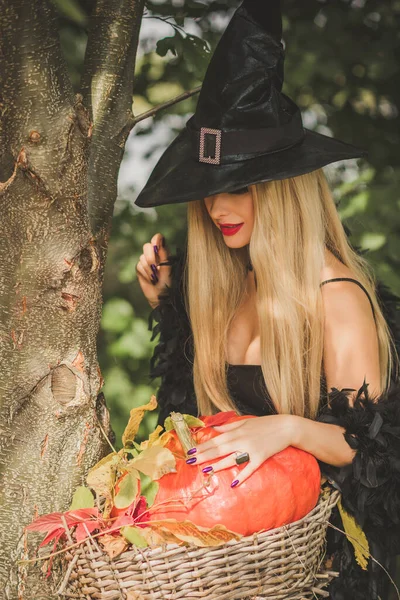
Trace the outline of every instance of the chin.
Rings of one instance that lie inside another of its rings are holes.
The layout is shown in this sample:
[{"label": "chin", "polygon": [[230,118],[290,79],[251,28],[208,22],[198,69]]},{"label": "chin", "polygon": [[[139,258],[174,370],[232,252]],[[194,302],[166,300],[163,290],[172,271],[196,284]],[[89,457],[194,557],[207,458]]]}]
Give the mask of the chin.
[{"label": "chin", "polygon": [[249,244],[249,240],[237,239],[233,239],[228,237],[224,237],[225,244],[230,248],[238,249],[246,246]]}]

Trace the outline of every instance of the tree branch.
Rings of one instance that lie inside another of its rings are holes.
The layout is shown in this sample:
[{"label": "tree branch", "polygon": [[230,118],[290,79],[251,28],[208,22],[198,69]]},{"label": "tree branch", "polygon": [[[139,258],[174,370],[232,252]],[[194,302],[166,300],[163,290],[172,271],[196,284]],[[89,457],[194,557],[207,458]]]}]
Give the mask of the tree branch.
[{"label": "tree branch", "polygon": [[147,111],[142,113],[135,117],[133,114],[130,115],[126,123],[117,136],[123,140],[126,140],[130,132],[136,124],[145,119],[155,115],[159,112],[176,104],[200,92],[202,86],[198,86],[192,90],[183,93],[170,100],[155,107]]},{"label": "tree branch", "polygon": [[117,177],[124,146],[118,143],[116,134],[124,128],[127,113],[131,110],[135,62],[141,21],[144,7],[144,0],[98,0],[91,21],[85,61],[84,75],[82,79],[82,92],[85,104],[89,109],[93,123],[92,145],[89,158],[88,187],[88,207],[92,233],[99,241],[104,250],[107,244],[112,213],[117,193]]},{"label": "tree branch", "polygon": [[139,122],[147,118],[156,114],[160,111],[170,107],[186,99],[191,97],[200,92],[202,86],[198,86],[192,90],[185,92],[166,102],[155,107],[154,108],[142,113],[137,116],[132,118],[132,127],[136,125]]}]

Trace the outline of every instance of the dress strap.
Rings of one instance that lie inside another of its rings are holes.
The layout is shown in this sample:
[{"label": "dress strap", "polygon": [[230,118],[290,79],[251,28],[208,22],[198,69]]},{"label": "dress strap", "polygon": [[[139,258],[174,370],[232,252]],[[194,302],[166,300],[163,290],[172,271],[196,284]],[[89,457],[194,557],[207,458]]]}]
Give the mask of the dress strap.
[{"label": "dress strap", "polygon": [[350,281],[355,283],[364,291],[368,298],[371,306],[374,318],[375,320],[375,312],[373,304],[371,298],[369,294],[365,288],[358,280],[352,278],[348,278],[343,277],[339,278],[335,278],[323,281],[320,285],[325,285],[326,283],[338,281]]}]

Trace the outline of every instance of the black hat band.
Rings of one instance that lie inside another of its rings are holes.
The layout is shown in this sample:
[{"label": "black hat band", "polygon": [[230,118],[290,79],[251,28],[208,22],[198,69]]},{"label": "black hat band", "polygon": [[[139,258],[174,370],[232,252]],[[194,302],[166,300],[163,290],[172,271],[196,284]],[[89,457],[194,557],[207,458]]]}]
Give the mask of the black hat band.
[{"label": "black hat band", "polygon": [[305,135],[300,111],[297,111],[289,122],[279,127],[258,129],[226,131],[204,127],[200,131],[188,128],[191,136],[193,153],[194,157],[200,162],[214,165],[227,164],[242,161],[259,155],[277,152],[290,148],[303,140]]}]

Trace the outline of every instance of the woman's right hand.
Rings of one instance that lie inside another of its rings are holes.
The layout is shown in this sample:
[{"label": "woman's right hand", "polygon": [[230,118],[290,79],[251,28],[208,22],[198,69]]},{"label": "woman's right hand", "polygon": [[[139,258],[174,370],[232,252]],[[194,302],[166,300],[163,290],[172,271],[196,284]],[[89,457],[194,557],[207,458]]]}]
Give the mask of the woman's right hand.
[{"label": "woman's right hand", "polygon": [[152,237],[150,243],[143,244],[143,252],[136,266],[136,271],[141,288],[152,309],[160,303],[158,297],[163,291],[167,285],[171,287],[171,266],[166,265],[158,266],[162,263],[168,261],[169,254],[165,246],[165,238],[161,233],[157,233]]}]

